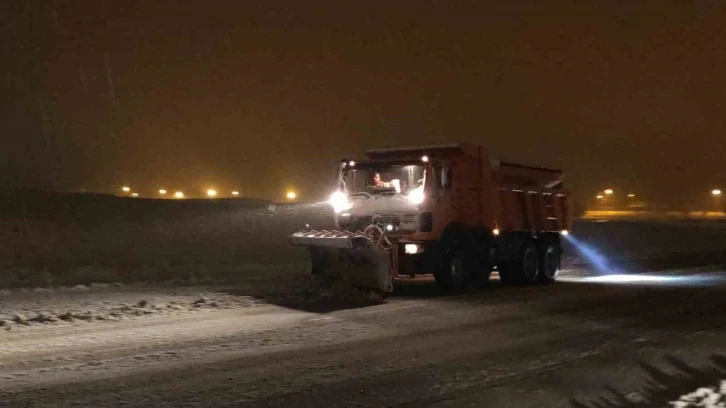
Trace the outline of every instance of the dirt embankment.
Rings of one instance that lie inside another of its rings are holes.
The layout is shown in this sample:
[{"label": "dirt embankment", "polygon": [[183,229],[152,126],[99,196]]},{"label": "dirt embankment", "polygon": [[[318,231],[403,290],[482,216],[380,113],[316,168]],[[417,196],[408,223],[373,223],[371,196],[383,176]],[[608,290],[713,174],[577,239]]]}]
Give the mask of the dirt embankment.
[{"label": "dirt embankment", "polygon": [[262,266],[305,262],[307,253],[287,244],[287,235],[308,223],[315,226],[331,222],[328,207],[302,204],[277,206],[262,200],[231,199],[223,200],[157,200],[94,195],[13,192],[0,194],[0,287],[38,286],[86,284],[93,282],[131,282],[136,281],[225,279],[232,280],[238,275],[260,271]]}]

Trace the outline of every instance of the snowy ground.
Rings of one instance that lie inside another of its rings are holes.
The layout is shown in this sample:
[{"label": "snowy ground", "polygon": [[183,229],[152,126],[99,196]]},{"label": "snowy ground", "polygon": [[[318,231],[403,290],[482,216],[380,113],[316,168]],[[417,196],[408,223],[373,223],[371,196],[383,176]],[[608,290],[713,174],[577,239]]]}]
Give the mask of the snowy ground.
[{"label": "snowy ground", "polygon": [[[548,286],[505,287],[495,279],[489,289],[453,296],[438,295],[431,280],[409,281],[385,304],[282,303],[284,290],[275,286],[268,298],[251,295],[260,285],[220,287],[187,287],[140,285],[83,288],[46,292],[14,292],[2,295],[2,305],[31,315],[35,310],[111,310],[124,303],[132,310],[155,310],[152,305],[179,305],[182,309],[127,316],[112,320],[80,320],[29,324],[0,332],[0,406],[64,407],[69,406],[113,407],[238,406],[332,406],[368,407],[391,406],[423,407],[498,406],[541,407],[663,406],[703,384],[715,384],[726,375],[726,327],[720,313],[726,308],[726,282],[707,280],[696,286],[671,285],[669,281],[634,285],[628,282],[594,283],[584,279],[582,270],[570,281]],[[724,274],[721,268],[682,270],[682,274]],[[712,358],[720,369],[708,368]],[[194,307],[202,296],[204,307]],[[304,290],[292,296],[304,298]]]},{"label": "snowy ground", "polygon": [[168,283],[140,283],[127,285],[119,283],[100,283],[70,287],[0,290],[0,331],[22,330],[40,326],[60,326],[72,323],[85,325],[95,322],[116,322],[159,315],[176,316],[212,309],[253,308],[267,303],[300,307],[307,304],[316,304],[328,298],[332,301],[359,304],[370,302],[363,294],[346,287],[329,287],[309,275],[304,265],[289,265],[285,267],[272,268],[259,276],[248,275],[245,280],[233,284],[223,283],[200,285],[183,285]]},{"label": "snowy ground", "polygon": [[[335,287],[320,295],[318,283],[307,278],[307,253],[287,246],[286,235],[310,218],[325,222],[322,207],[299,205],[249,209],[234,203],[162,203],[128,200],[86,203],[84,212],[69,204],[57,211],[50,205],[21,214],[0,213],[0,241],[7,250],[2,253],[0,287],[14,287],[0,293],[0,406],[248,406],[328,406],[332,400],[341,406],[512,406],[513,397],[519,407],[556,407],[665,406],[679,396],[688,406],[715,401],[717,390],[691,392],[703,384],[715,384],[726,375],[726,322],[726,273],[720,265],[726,246],[726,229],[715,226],[577,222],[572,235],[617,264],[620,274],[602,277],[570,246],[567,272],[557,285],[505,288],[496,278],[488,288],[455,296],[443,296],[429,278],[405,282],[385,304],[367,302],[348,292],[342,300]],[[109,205],[118,213],[109,218]]]},{"label": "snowy ground", "polygon": [[45,289],[41,288],[31,291],[24,290],[10,291],[6,290],[0,293],[0,327],[6,330],[16,330],[41,325],[62,325],[70,323],[80,323],[85,324],[101,321],[119,321],[153,315],[178,315],[213,308],[225,309],[243,307],[252,307],[262,301],[251,296],[234,296],[224,293],[221,288],[205,287],[179,287],[155,285],[119,285],[97,284],[88,286],[80,285],[70,288]]},{"label": "snowy ground", "polygon": [[698,407],[711,408],[726,408],[726,380],[722,380],[718,386],[710,387],[703,387],[691,393],[683,395],[676,401],[670,403],[673,408],[694,408]]}]

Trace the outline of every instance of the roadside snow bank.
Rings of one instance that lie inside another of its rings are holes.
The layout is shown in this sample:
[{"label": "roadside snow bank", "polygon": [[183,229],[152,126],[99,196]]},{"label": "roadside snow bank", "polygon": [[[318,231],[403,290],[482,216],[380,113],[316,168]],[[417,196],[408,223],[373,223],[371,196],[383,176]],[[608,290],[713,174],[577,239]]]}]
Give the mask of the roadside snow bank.
[{"label": "roadside snow bank", "polygon": [[343,303],[351,305],[357,305],[379,303],[384,300],[379,294],[356,288],[344,281],[331,281],[316,275],[305,273],[292,275],[281,279],[277,279],[268,292],[265,298],[267,302],[279,305],[295,307],[301,307],[334,303],[338,304]]},{"label": "roadside snow bank", "polygon": [[222,288],[168,287],[145,285],[117,286],[94,285],[88,286],[79,285],[74,288],[6,291],[0,294],[0,329],[11,330],[32,326],[100,321],[120,321],[126,319],[154,315],[190,313],[206,309],[227,309],[253,306],[262,302],[256,297],[234,294]]},{"label": "roadside snow bank", "polygon": [[721,380],[719,387],[706,387],[700,388],[693,392],[683,395],[678,400],[668,403],[675,408],[693,408],[697,407],[714,408],[726,408],[726,380]]}]

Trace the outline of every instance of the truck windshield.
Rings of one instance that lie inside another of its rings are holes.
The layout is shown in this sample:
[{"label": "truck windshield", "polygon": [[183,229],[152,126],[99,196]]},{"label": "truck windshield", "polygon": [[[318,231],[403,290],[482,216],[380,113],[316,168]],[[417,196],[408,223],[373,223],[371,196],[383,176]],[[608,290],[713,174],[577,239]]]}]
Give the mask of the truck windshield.
[{"label": "truck windshield", "polygon": [[426,174],[426,169],[424,165],[394,165],[383,164],[379,165],[368,165],[348,171],[345,179],[349,193],[353,194],[357,193],[366,192],[372,194],[407,194],[419,187],[423,186]]}]

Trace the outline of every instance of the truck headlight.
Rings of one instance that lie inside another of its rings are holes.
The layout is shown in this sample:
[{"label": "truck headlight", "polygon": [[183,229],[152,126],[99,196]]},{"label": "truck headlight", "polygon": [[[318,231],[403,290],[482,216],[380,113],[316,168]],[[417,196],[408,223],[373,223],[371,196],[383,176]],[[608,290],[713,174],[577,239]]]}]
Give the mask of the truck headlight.
[{"label": "truck headlight", "polygon": [[421,204],[424,200],[424,194],[423,189],[418,188],[411,191],[408,195],[408,200],[414,204]]},{"label": "truck headlight", "polygon": [[419,244],[406,244],[404,248],[406,254],[418,254],[423,252],[423,247]]},{"label": "truck headlight", "polygon": [[346,194],[340,191],[339,191],[332,194],[328,202],[333,208],[335,213],[339,213],[346,210],[351,208],[351,205]]}]

